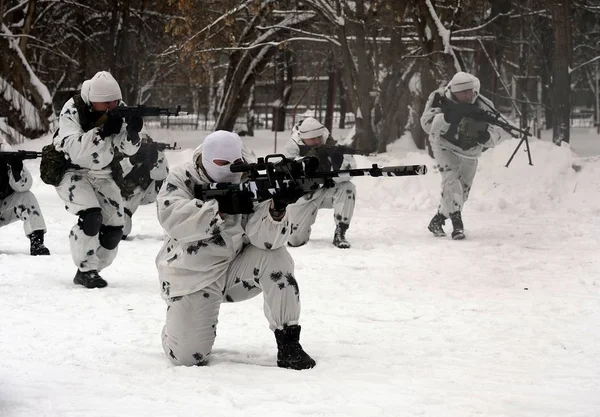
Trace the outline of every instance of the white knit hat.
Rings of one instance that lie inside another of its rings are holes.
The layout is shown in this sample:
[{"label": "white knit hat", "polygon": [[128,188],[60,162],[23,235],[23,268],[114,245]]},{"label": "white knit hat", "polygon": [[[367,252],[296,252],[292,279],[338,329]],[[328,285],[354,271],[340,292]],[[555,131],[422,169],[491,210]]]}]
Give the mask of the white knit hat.
[{"label": "white knit hat", "polygon": [[94,77],[90,80],[89,99],[90,102],[109,102],[122,99],[122,94],[118,83],[110,73],[106,71],[100,71],[94,75]]},{"label": "white knit hat", "polygon": [[299,125],[298,132],[299,138],[303,140],[308,139],[319,137],[319,136],[324,137],[327,130],[319,121],[312,117],[308,117]]},{"label": "white knit hat", "polygon": [[468,73],[460,71],[456,73],[451,80],[449,84],[450,86],[450,91],[454,93],[457,92],[473,89],[475,88],[474,76]]}]

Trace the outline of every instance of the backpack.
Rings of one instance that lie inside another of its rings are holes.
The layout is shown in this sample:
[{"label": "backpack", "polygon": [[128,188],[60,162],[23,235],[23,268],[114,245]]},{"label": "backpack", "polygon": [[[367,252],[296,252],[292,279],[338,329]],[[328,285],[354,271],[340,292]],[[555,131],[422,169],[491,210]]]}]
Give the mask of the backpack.
[{"label": "backpack", "polygon": [[[57,187],[60,183],[67,169],[72,166],[65,152],[56,149],[53,143],[42,147],[42,154],[40,166],[40,177],[44,183]],[[90,124],[87,118],[86,106],[80,94],[77,94],[73,97],[75,106],[78,111],[81,126],[85,132],[90,129]],[[53,141],[58,135],[58,129],[53,136]]]},{"label": "backpack", "polygon": [[47,145],[42,148],[42,154],[40,166],[40,177],[44,183],[57,187],[60,183],[64,175],[70,164],[69,160],[67,158],[65,153],[56,149],[53,143]]}]

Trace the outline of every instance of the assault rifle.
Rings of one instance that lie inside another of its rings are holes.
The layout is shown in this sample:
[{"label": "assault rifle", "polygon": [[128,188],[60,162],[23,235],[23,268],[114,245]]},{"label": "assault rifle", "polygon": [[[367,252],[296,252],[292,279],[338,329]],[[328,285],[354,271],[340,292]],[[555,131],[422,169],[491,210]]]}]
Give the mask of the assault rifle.
[{"label": "assault rifle", "polygon": [[172,111],[167,108],[154,107],[150,107],[142,105],[137,106],[118,106],[106,112],[110,115],[118,116],[124,118],[134,116],[139,117],[162,116],[178,116],[188,114],[185,112],[181,112],[181,106],[178,106],[175,111]]},{"label": "assault rifle", "polygon": [[512,125],[497,111],[491,107],[486,111],[475,104],[467,103],[457,103],[442,95],[437,94],[431,106],[441,108],[443,112],[452,111],[462,115],[462,116],[485,122],[499,127],[509,134],[514,138],[518,138],[521,134],[521,139],[505,166],[508,167],[521,145],[525,142],[529,165],[533,165],[531,155],[528,138],[532,136],[530,132],[529,127],[522,129]]},{"label": "assault rifle", "polygon": [[300,151],[300,155],[306,155],[310,151],[314,149],[316,151],[323,150],[330,154],[353,155],[361,155],[368,156],[369,152],[360,151],[358,149],[343,145],[329,145],[325,144],[312,147],[307,145],[299,145]]},{"label": "assault rifle", "polygon": [[[109,117],[118,117],[122,118],[137,117],[166,116],[178,116],[187,114],[187,112],[181,112],[181,106],[177,106],[176,110],[172,111],[167,108],[154,107],[150,107],[142,105],[137,106],[118,106],[106,112],[96,123],[97,126],[101,125],[107,121]],[[131,130],[133,131],[128,131],[129,137],[135,142],[139,141],[139,136],[138,132]]]},{"label": "assault rifle", "polygon": [[155,145],[158,151],[171,150],[179,150],[182,148],[178,147],[177,146],[177,142],[174,142],[173,145],[161,142],[154,142],[154,141],[150,143],[152,143],[154,147]]},{"label": "assault rifle", "polygon": [[[230,168],[231,172],[240,172],[247,173],[248,178],[239,184],[225,183],[214,183],[198,186],[194,189],[196,197],[205,200],[236,192],[249,192],[253,194],[253,200],[259,202],[269,200],[281,192],[292,188],[300,189],[306,194],[322,188],[331,188],[336,184],[333,178],[345,178],[357,176],[388,177],[422,175],[426,173],[427,169],[425,165],[415,165],[380,167],[374,163],[371,168],[363,168],[324,172],[317,172],[319,163],[318,158],[310,156],[291,160],[280,154],[272,154],[262,158],[258,158],[257,162],[249,164],[244,163],[232,164]],[[279,160],[276,162],[269,162],[273,159]]]},{"label": "assault rifle", "polygon": [[42,157],[42,152],[32,151],[19,150],[17,151],[0,151],[0,160],[4,160],[8,161],[13,160],[19,160],[34,159]]}]

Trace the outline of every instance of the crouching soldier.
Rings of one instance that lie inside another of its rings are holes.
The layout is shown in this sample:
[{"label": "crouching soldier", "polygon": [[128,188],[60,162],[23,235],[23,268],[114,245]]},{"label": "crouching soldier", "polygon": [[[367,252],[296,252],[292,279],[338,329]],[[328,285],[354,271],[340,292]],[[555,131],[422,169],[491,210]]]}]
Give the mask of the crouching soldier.
[{"label": "crouching soldier", "polygon": [[[29,171],[23,164],[23,160],[18,158],[4,158],[0,153],[0,227],[19,220],[23,221],[24,231],[30,242],[30,254],[34,256],[51,254],[44,244],[44,235],[46,231],[46,227],[42,212],[35,196],[30,190],[32,185],[32,177]],[[2,142],[0,146],[0,152],[10,150],[9,146]]]},{"label": "crouching soldier", "polygon": [[230,165],[244,160],[241,138],[236,133],[217,130],[206,137],[203,144],[195,150],[192,161],[172,168],[158,196],[158,218],[165,232],[165,241],[156,259],[163,299],[167,302],[166,323],[161,334],[165,355],[176,365],[197,366],[207,365],[216,336],[216,329],[221,302],[239,302],[263,294],[265,314],[278,346],[277,363],[279,367],[300,370],[315,367],[315,362],[303,349],[299,342],[301,328],[299,324],[300,304],[298,284],[294,276],[294,263],[285,246],[290,230],[286,206],[298,198],[301,192],[294,189],[273,199],[258,203],[253,202],[251,193],[231,192],[213,199],[204,198],[201,186],[212,183],[240,183],[243,174],[231,172]]},{"label": "crouching soldier", "polygon": [[164,152],[159,150],[157,144],[146,134],[141,142],[141,146],[137,153],[129,157],[120,153],[112,160],[113,176],[120,189],[124,207],[125,223],[123,230],[123,241],[131,233],[132,225],[132,217],[140,205],[156,203],[158,192],[168,173],[168,164]]},{"label": "crouching soldier", "polygon": [[100,271],[110,265],[117,255],[117,246],[121,240],[125,222],[123,202],[120,191],[113,178],[110,165],[116,149],[126,155],[134,155],[140,147],[139,133],[144,125],[141,117],[128,117],[124,123],[123,118],[112,116],[106,117],[107,112],[119,105],[124,105],[119,85],[109,72],[100,71],[90,80],[86,80],[82,85],[81,92],[66,102],[61,111],[59,119],[59,129],[53,141],[56,150],[64,152],[69,162],[69,166],[56,189],[68,212],[78,216],[77,224],[72,228],[69,237],[71,254],[77,269],[73,282],[88,288],[102,288],[108,284],[99,274]]},{"label": "crouching soldier", "polygon": [[[333,187],[320,189],[301,198],[288,208],[292,229],[292,233],[289,240],[289,246],[301,246],[308,242],[311,232],[311,227],[315,222],[319,210],[325,208],[333,208],[334,219],[336,226],[332,244],[341,249],[350,248],[350,244],[346,238],[346,232],[350,225],[354,210],[356,197],[356,186],[347,178],[335,178],[337,184]],[[316,156],[319,160],[319,171],[326,171],[356,168],[356,164],[352,155],[344,155],[340,152],[333,153],[321,145],[333,146],[337,145],[327,128],[314,118],[309,117],[293,128],[291,138],[283,152],[286,157],[291,158],[302,156]]]}]

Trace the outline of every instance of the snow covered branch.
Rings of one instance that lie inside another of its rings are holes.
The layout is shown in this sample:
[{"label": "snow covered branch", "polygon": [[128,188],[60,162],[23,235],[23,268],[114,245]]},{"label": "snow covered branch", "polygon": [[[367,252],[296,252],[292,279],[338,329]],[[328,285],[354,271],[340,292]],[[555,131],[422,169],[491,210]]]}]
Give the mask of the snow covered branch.
[{"label": "snow covered branch", "polygon": [[579,69],[599,60],[600,60],[600,55],[574,67],[569,70],[569,74],[570,74]]}]

